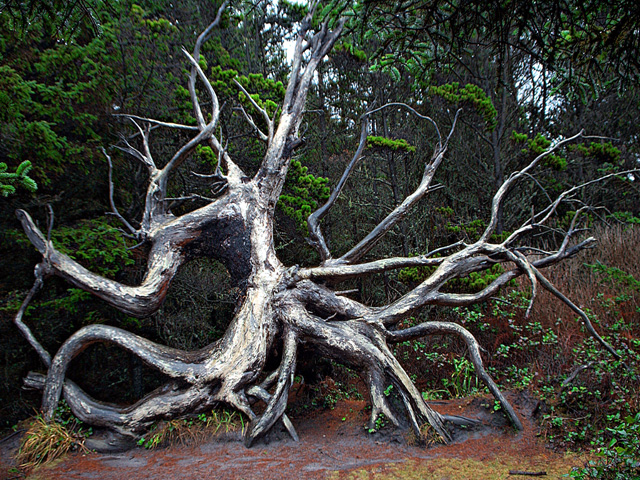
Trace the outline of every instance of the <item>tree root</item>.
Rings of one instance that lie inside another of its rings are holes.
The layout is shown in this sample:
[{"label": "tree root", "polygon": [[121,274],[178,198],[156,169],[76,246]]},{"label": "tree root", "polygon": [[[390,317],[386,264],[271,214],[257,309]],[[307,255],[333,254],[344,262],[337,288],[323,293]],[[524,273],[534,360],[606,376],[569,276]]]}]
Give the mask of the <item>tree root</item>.
[{"label": "tree root", "polygon": [[470,359],[474,366],[477,375],[483,382],[494,396],[500,403],[507,414],[512,423],[518,430],[522,430],[523,426],[515,411],[493,380],[484,368],[480,352],[480,347],[474,336],[467,330],[463,327],[455,323],[434,321],[428,322],[396,332],[389,332],[389,340],[395,343],[427,335],[441,334],[445,333],[454,334],[462,338],[467,345]]},{"label": "tree root", "polygon": [[48,372],[43,398],[42,408],[46,420],[50,420],[59,401],[66,371],[72,359],[93,342],[108,341],[114,343],[135,354],[148,364],[156,368],[163,373],[173,378],[181,378],[192,384],[198,384],[198,379],[204,374],[204,366],[199,357],[199,352],[190,353],[156,344],[144,338],[116,327],[101,325],[90,325],[79,330],[74,334],[62,345],[53,359]]},{"label": "tree root", "polygon": [[[266,433],[284,413],[287,404],[288,392],[292,384],[295,371],[297,344],[298,339],[293,329],[287,327],[285,332],[283,356],[274,393],[268,401],[266,409],[261,417],[256,421],[251,423],[245,438],[246,447],[250,447],[255,440]],[[297,436],[292,428],[293,433],[290,431],[291,436],[296,440]]]}]

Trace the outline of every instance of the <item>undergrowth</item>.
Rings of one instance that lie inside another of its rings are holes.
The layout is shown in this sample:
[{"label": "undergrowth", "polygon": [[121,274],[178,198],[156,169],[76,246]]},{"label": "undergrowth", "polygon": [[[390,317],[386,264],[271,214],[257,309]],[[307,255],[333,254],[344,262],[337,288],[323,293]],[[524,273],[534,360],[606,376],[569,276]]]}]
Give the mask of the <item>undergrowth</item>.
[{"label": "undergrowth", "polygon": [[[604,479],[640,478],[638,471],[640,428],[637,424],[640,418],[640,261],[640,227],[624,226],[598,227],[592,233],[600,242],[587,258],[578,257],[552,267],[548,273],[550,281],[573,302],[583,308],[601,336],[615,348],[621,359],[617,361],[589,336],[580,319],[548,292],[539,290],[529,319],[524,318],[531,299],[531,289],[527,277],[521,277],[498,298],[470,308],[432,308],[420,318],[411,319],[399,327],[406,327],[425,320],[455,321],[470,330],[486,350],[483,356],[485,366],[502,389],[527,390],[540,400],[539,416],[540,434],[557,450],[596,450],[600,459],[571,475],[575,478]],[[427,400],[452,398],[487,393],[484,385],[478,382],[463,342],[449,336],[432,336],[395,345],[394,352]]]},{"label": "undergrowth", "polygon": [[83,423],[70,413],[70,408],[62,401],[60,405],[56,410],[53,421],[47,422],[40,414],[26,421],[29,426],[22,438],[16,458],[19,468],[25,471],[30,471],[39,466],[50,462],[65,455],[71,451],[89,452],[84,445],[85,438],[91,434],[91,429],[84,428]]},{"label": "undergrowth", "polygon": [[217,408],[208,413],[202,413],[194,417],[172,420],[155,424],[146,435],[138,439],[138,445],[148,449],[153,449],[160,446],[175,445],[187,445],[201,442],[209,438],[225,433],[238,432],[243,436],[248,422],[241,413],[223,408]]}]

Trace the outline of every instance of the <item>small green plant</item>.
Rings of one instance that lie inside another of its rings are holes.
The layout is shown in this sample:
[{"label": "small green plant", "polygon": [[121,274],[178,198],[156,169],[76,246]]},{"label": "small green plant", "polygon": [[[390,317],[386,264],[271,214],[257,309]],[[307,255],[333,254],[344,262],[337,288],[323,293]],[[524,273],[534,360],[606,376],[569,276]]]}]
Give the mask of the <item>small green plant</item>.
[{"label": "small green plant", "polygon": [[380,413],[377,417],[375,423],[374,428],[368,428],[368,433],[372,434],[384,428],[388,423],[387,419],[384,414]]},{"label": "small green plant", "polygon": [[213,409],[210,414],[202,413],[194,417],[172,420],[153,425],[145,437],[139,438],[137,444],[147,449],[153,449],[163,445],[172,444],[178,444],[185,445],[197,442],[207,437],[214,436],[220,433],[239,431],[241,435],[245,432],[246,426],[244,416],[238,412],[225,409]]},{"label": "small green plant", "polygon": [[609,416],[609,421],[613,423],[596,442],[598,446],[598,459],[590,461],[583,469],[576,468],[566,476],[575,479],[622,480],[640,480],[640,412],[634,416],[628,416],[622,419],[619,414]]},{"label": "small green plant", "polygon": [[453,361],[454,371],[450,379],[443,379],[444,386],[450,390],[455,397],[461,397],[473,394],[478,392],[480,388],[480,385],[472,363],[465,358],[454,358]]}]

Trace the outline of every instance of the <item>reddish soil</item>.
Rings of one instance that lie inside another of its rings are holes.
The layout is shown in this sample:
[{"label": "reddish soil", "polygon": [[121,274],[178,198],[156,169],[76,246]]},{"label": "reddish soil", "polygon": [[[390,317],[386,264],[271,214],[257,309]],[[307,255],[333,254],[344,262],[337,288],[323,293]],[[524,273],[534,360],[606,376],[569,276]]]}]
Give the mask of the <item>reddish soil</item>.
[{"label": "reddish soil", "polygon": [[[316,410],[291,418],[301,439],[297,444],[284,436],[267,444],[257,444],[249,450],[242,445],[237,434],[209,440],[194,446],[174,446],[152,450],[137,448],[123,453],[109,454],[74,454],[30,473],[29,479],[125,479],[241,479],[248,480],[293,479],[428,478],[439,479],[476,478],[532,478],[524,476],[509,476],[509,470],[553,471],[552,465],[559,464],[568,472],[571,464],[579,465],[581,461],[576,457],[568,460],[566,456],[548,450],[538,435],[538,428],[531,416],[537,403],[523,394],[511,394],[510,398],[526,425],[524,432],[516,432],[508,426],[501,412],[493,413],[493,399],[475,397],[433,403],[433,407],[442,413],[460,415],[481,420],[482,426],[457,433],[453,445],[413,446],[409,435],[395,432],[368,433],[363,427],[366,420],[365,403],[361,401],[339,401],[334,410]],[[440,473],[441,466],[448,463],[458,465],[462,461],[475,461],[479,465],[491,463],[497,473],[472,475],[461,470],[460,474]],[[0,444],[0,478],[25,478],[12,469],[9,456],[16,447],[18,441],[11,439]],[[560,478],[551,474],[542,478]]]}]

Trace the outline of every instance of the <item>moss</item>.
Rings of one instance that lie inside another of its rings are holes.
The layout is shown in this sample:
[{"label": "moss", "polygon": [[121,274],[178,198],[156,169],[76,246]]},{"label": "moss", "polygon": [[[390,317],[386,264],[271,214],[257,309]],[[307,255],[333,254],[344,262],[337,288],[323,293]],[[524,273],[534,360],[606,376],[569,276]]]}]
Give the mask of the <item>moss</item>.
[{"label": "moss", "polygon": [[570,455],[564,456],[556,455],[552,458],[547,455],[525,458],[518,456],[501,455],[491,460],[478,460],[471,458],[452,458],[444,457],[415,461],[410,461],[399,464],[395,463],[380,464],[370,469],[363,468],[347,472],[332,472],[328,475],[328,479],[357,480],[371,479],[382,480],[434,480],[505,479],[512,478],[508,473],[513,470],[535,472],[540,471],[546,472],[546,478],[560,478],[575,466],[584,462],[579,457]]}]

